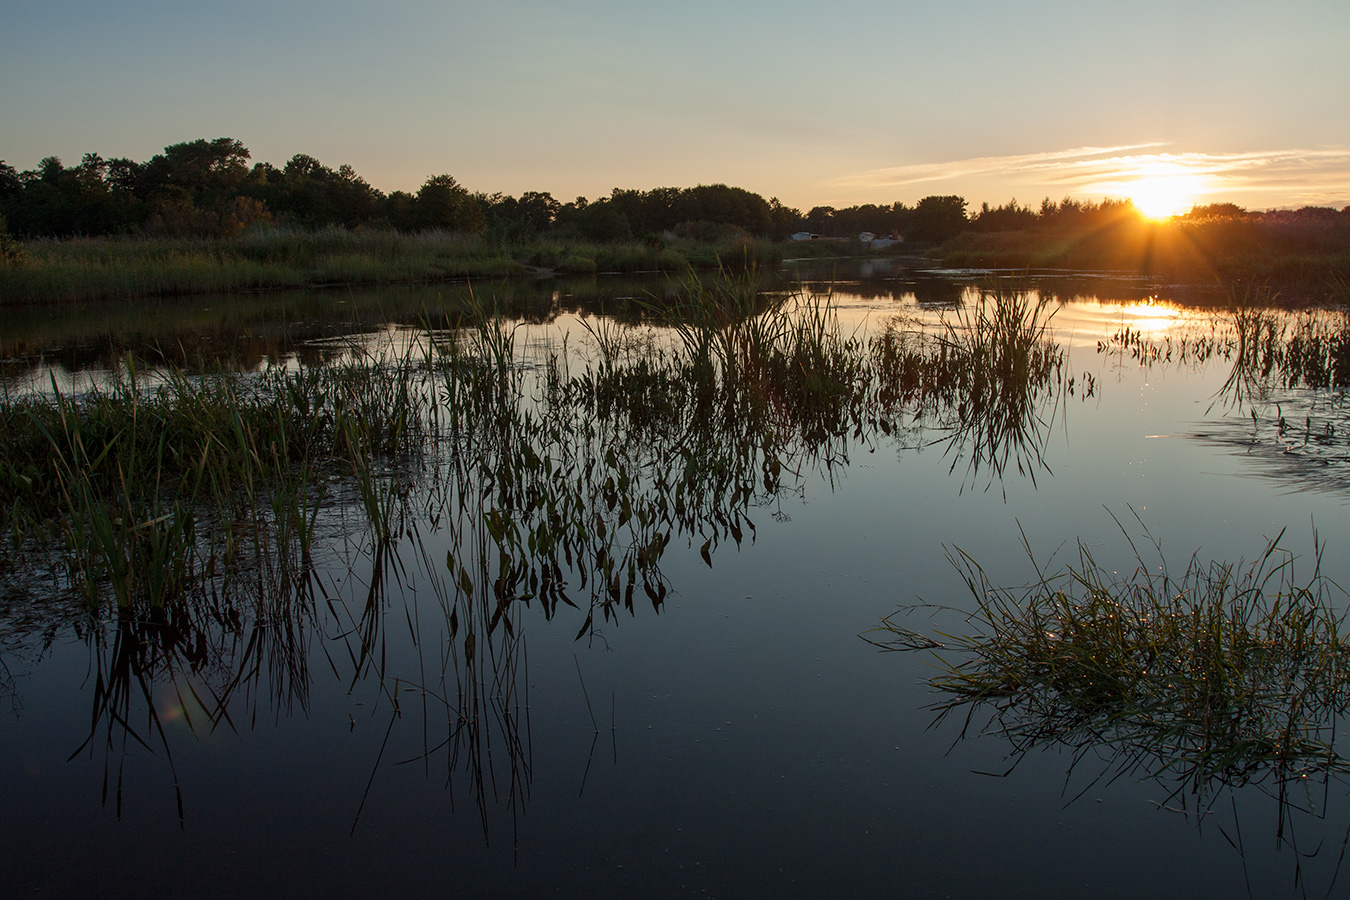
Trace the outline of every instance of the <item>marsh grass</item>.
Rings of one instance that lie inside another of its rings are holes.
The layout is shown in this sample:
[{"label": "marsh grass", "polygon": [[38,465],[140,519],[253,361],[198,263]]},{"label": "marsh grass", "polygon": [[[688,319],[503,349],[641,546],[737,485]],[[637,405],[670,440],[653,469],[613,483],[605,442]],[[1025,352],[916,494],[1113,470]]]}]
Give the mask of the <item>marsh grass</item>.
[{"label": "marsh grass", "polygon": [[410,407],[411,359],[391,368],[357,363],[267,373],[255,379],[224,373],[195,377],[174,369],[146,377],[129,358],[120,379],[69,397],[53,384],[49,395],[6,396],[0,403],[0,434],[8,451],[0,466],[5,505],[0,520],[10,537],[8,552],[17,555],[58,547],[72,582],[95,607],[108,590],[121,610],[145,602],[159,608],[187,590],[189,584],[249,546],[255,554],[289,565],[309,552],[326,479],[335,473],[355,475],[373,522],[384,526],[373,486],[373,461],[417,448],[421,417]]},{"label": "marsh grass", "polygon": [[1014,765],[1032,751],[1048,747],[1066,748],[1078,762],[1091,753],[1110,762],[1091,782],[1128,775],[1153,778],[1170,786],[1173,796],[1194,796],[1204,810],[1222,788],[1261,783],[1283,799],[1309,774],[1342,775],[1350,770],[1337,728],[1350,707],[1350,636],[1346,629],[1345,592],[1321,573],[1321,545],[1306,571],[1282,544],[1282,531],[1252,560],[1210,563],[1194,555],[1176,572],[1148,532],[1147,551],[1134,543],[1134,570],[1119,575],[1097,562],[1088,546],[1079,542],[1076,561],[1054,570],[1032,557],[1038,576],[1020,589],[997,586],[969,554],[955,549],[947,554],[968,588],[973,606],[961,614],[971,631],[922,633],[902,626],[900,612],[865,637],[887,648],[933,651],[938,671],[927,681],[940,696],[933,706],[939,722],[955,715],[962,720],[961,735],[992,734],[1008,741]]},{"label": "marsh grass", "polygon": [[1123,328],[1098,344],[1098,353],[1113,357],[1118,364],[1144,368],[1195,367],[1224,363],[1228,366],[1227,376],[1213,396],[1204,421],[1195,426],[1194,437],[1259,462],[1265,472],[1300,489],[1343,489],[1350,480],[1350,410],[1346,403],[1350,379],[1350,315],[1343,310],[1304,310],[1272,307],[1273,298],[1262,292],[1231,295],[1229,309],[1165,337],[1153,340],[1133,328]]},{"label": "marsh grass", "polygon": [[541,270],[569,274],[663,271],[678,274],[693,268],[717,268],[724,259],[728,265],[774,265],[782,259],[777,245],[766,241],[699,241],[677,238],[665,243],[600,243],[546,239],[526,244],[497,244],[475,236],[441,231],[408,234],[390,231],[333,227],[315,230],[268,227],[230,238],[97,238],[25,242],[21,258],[0,266],[0,305],[158,297],[316,287],[437,283],[449,280],[495,278]]},{"label": "marsh grass", "polygon": [[[763,291],[757,271],[751,268],[704,279],[692,275],[675,301],[650,304],[648,312],[665,323],[668,340],[634,339],[632,326],[611,320],[587,325],[597,356],[577,371],[551,348],[537,359],[518,342],[520,326],[471,295],[465,311],[426,317],[453,326],[406,342],[402,357],[271,368],[256,376],[141,371],[132,358],[113,382],[70,397],[60,391],[5,397],[0,404],[0,434],[10,451],[0,465],[9,565],[37,547],[63,561],[68,583],[97,607],[107,595],[117,608],[160,607],[205,584],[249,553],[280,570],[297,571],[309,557],[334,478],[351,487],[373,541],[389,544],[406,526],[413,494],[427,509],[479,509],[502,559],[501,596],[541,597],[549,612],[563,599],[611,613],[642,589],[658,606],[667,589],[656,563],[676,532],[704,552],[755,531],[747,512],[800,489],[813,471],[834,478],[855,440],[866,444],[899,435],[901,418],[918,428],[936,421],[953,456],[1001,471],[1011,458],[1024,470],[1041,462],[1043,399],[1060,390],[1061,353],[1049,338],[1047,317],[1021,295],[999,293],[935,335],[867,339],[841,330],[828,295]],[[576,599],[563,587],[568,571],[584,594]]]},{"label": "marsh grass", "polygon": [[24,263],[0,268],[0,303],[29,303],[167,296],[333,285],[425,283],[464,277],[498,277],[520,271],[520,266],[499,250],[478,239],[444,231],[407,235],[390,232],[333,228],[310,231],[276,228],[263,229],[233,238],[205,239],[118,238],[26,242]]},{"label": "marsh grass", "polygon": [[1019,290],[1001,287],[983,291],[976,303],[959,307],[944,316],[938,336],[900,322],[891,323],[875,340],[874,354],[879,369],[880,407],[893,412],[888,425],[911,419],[907,443],[917,446],[941,444],[952,460],[950,471],[965,460],[969,484],[1000,485],[1012,469],[1034,482],[1038,474],[1047,469],[1046,456],[1049,438],[1067,397],[1091,398],[1097,390],[1091,374],[1074,375],[1065,371],[1065,352],[1052,336],[1053,310],[1048,301]]},{"label": "marsh grass", "polygon": [[1155,340],[1126,325],[1098,345],[1098,352],[1145,367],[1199,365],[1215,360],[1230,363],[1231,369],[1219,396],[1224,402],[1239,407],[1270,387],[1326,390],[1350,387],[1350,313],[1343,309],[1285,309],[1272,306],[1278,298],[1263,291],[1240,293],[1230,292],[1225,310],[1203,322]]},{"label": "marsh grass", "polygon": [[[680,543],[711,567],[719,547],[754,542],[759,514],[780,515],[783,501],[840,477],[853,447],[899,438],[901,417],[922,424],[957,402],[985,365],[1036,390],[1054,390],[1053,369],[1000,356],[1039,357],[1050,337],[1013,314],[972,317],[959,341],[948,332],[909,336],[904,371],[889,366],[886,345],[843,330],[828,295],[763,292],[754,270],[727,271],[712,279],[692,278],[674,300],[652,300],[635,322],[596,318],[576,336],[586,347],[531,342],[529,328],[472,294],[464,308],[427,310],[422,327],[400,335],[392,356],[363,355],[354,348],[328,364],[289,363],[249,375],[142,369],[133,359],[113,381],[73,394],[51,390],[0,399],[0,439],[10,451],[0,463],[0,521],[9,537],[0,550],[0,575],[46,570],[54,593],[81,598],[99,670],[90,743],[105,748],[110,772],[119,770],[118,742],[170,749],[153,704],[155,685],[168,683],[202,728],[231,727],[265,697],[275,705],[305,703],[315,622],[335,620],[337,637],[319,642],[330,666],[357,683],[368,675],[377,679],[388,741],[415,685],[424,723],[445,714],[450,729],[440,741],[425,733],[420,765],[444,752],[452,771],[466,771],[483,818],[502,777],[514,811],[527,793],[530,768],[523,637],[527,609],[551,619],[571,608],[578,640],[597,640],[597,625],[633,615],[641,602],[660,610],[672,589],[661,562]],[[420,603],[404,604],[420,667],[415,676],[386,668],[390,609],[421,584],[435,592],[442,614],[429,622]],[[980,416],[995,417],[1011,393],[982,394]],[[431,559],[424,536],[445,533],[446,558]],[[1001,454],[999,432],[972,452]]]}]

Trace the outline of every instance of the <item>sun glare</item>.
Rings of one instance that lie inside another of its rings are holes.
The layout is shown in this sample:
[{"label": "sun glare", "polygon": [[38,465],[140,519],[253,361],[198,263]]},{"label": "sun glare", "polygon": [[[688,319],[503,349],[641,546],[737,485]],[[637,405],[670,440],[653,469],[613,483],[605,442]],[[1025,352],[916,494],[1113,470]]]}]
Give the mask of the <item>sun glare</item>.
[{"label": "sun glare", "polygon": [[1143,178],[1129,187],[1129,195],[1135,206],[1145,217],[1152,219],[1165,219],[1185,211],[1194,203],[1199,192],[1193,176],[1161,176]]},{"label": "sun glare", "polygon": [[1093,186],[1101,192],[1109,195],[1130,199],[1141,214],[1150,219],[1161,220],[1184,212],[1204,195],[1212,192],[1214,185],[1211,175],[1171,161],[1162,160],[1139,163],[1120,169],[1112,180]]}]

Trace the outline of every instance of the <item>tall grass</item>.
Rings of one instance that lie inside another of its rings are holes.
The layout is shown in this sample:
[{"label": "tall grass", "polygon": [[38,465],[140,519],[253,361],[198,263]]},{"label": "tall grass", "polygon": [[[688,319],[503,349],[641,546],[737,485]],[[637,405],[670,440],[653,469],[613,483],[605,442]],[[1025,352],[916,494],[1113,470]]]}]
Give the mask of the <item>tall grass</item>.
[{"label": "tall grass", "polygon": [[[410,676],[385,670],[386,620],[395,586],[408,583],[411,560],[439,598],[444,619],[427,624],[417,603],[406,608],[419,650],[419,703],[444,705],[450,729],[441,745],[428,739],[425,757],[444,747],[472,773],[480,807],[492,790],[494,743],[505,749],[512,798],[528,786],[528,738],[520,734],[524,610],[552,617],[574,606],[579,640],[647,603],[660,610],[671,589],[661,563],[681,543],[710,565],[722,544],[754,542],[758,516],[775,514],[814,479],[837,479],[856,444],[899,439],[898,419],[924,421],[963,400],[979,366],[1051,391],[1053,367],[1028,367],[1050,335],[1012,314],[974,317],[965,325],[978,333],[957,341],[948,333],[910,337],[903,370],[889,363],[887,346],[844,331],[827,296],[762,292],[753,270],[688,281],[678,298],[649,302],[646,322],[591,322],[585,349],[529,342],[520,324],[475,298],[466,311],[433,310],[391,359],[352,355],[327,364],[275,366],[256,375],[192,374],[170,368],[148,372],[129,359],[119,379],[74,395],[58,391],[0,398],[0,527],[0,571],[48,578],[52,594],[82,599],[99,663],[93,721],[107,747],[119,737],[169,747],[150,703],[154,681],[168,679],[209,727],[230,722],[236,697],[305,704],[314,622],[336,615],[352,680],[374,673],[395,717]],[[445,559],[431,559],[423,536],[430,530],[446,534]],[[342,577],[352,547],[363,555],[363,582]],[[981,415],[995,418],[1009,394],[985,391]],[[999,453],[996,437],[973,452]],[[134,705],[150,710],[132,726]]]},{"label": "tall grass", "polygon": [[983,292],[976,303],[959,307],[944,316],[939,336],[893,322],[875,341],[881,407],[890,411],[889,422],[901,422],[903,411],[912,413],[907,443],[918,446],[940,442],[952,458],[951,471],[965,459],[971,484],[977,484],[986,469],[985,488],[1002,483],[1012,469],[1033,481],[1046,467],[1047,442],[1066,396],[1093,397],[1097,387],[1091,374],[1077,376],[1064,371],[1065,352],[1053,338],[1051,324],[1054,312],[1048,301],[1017,290],[999,288]]},{"label": "tall grass", "polygon": [[501,277],[534,269],[565,273],[685,271],[691,268],[716,268],[721,260],[734,265],[772,265],[782,258],[777,245],[763,241],[699,241],[675,238],[666,244],[634,242],[613,244],[547,239],[520,245],[498,245],[474,236],[438,231],[409,234],[387,231],[330,227],[313,231],[284,228],[261,228],[237,237],[208,239],[112,238],[31,241],[25,244],[22,259],[0,266],[0,305],[253,291],[316,286],[432,283],[451,279]]},{"label": "tall grass", "polygon": [[497,277],[519,271],[521,267],[483,241],[457,234],[438,232],[409,235],[388,232],[329,228],[311,232],[287,229],[264,229],[234,238],[202,239],[112,238],[28,242],[25,246],[26,257],[22,264],[0,267],[0,303],[34,303],[244,291],[340,284],[383,284],[428,282],[461,277]]}]

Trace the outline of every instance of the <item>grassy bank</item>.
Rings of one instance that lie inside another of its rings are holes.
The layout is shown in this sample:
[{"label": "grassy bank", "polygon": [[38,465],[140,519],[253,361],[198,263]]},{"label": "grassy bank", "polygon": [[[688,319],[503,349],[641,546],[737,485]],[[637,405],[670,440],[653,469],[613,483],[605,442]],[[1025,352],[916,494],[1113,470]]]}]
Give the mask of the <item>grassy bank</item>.
[{"label": "grassy bank", "polygon": [[1316,291],[1342,299],[1350,295],[1350,236],[1338,230],[1320,231],[1238,222],[1156,223],[1127,219],[1093,231],[1039,230],[962,234],[936,252],[947,265],[962,267],[1018,268],[1062,268],[1127,272],[1158,277],[1176,283],[1258,284]]},{"label": "grassy bank", "polygon": [[571,273],[658,271],[677,272],[691,268],[777,264],[783,254],[773,242],[733,240],[709,242],[675,238],[666,241],[605,243],[549,239],[525,244],[495,244],[477,237],[446,232],[405,233],[331,228],[315,231],[267,229],[232,238],[199,239],[111,238],[25,242],[16,261],[0,264],[0,305],[256,291],[338,285],[419,284],[466,278],[493,278],[541,270]]}]

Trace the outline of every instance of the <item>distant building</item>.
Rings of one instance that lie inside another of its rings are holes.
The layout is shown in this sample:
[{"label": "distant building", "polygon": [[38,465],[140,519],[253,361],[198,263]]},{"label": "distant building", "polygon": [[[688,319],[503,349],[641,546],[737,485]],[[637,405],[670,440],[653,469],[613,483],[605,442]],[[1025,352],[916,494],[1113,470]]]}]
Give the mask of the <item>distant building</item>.
[{"label": "distant building", "polygon": [[795,232],[789,238],[794,241],[808,241],[817,239],[819,235],[808,232]]}]

